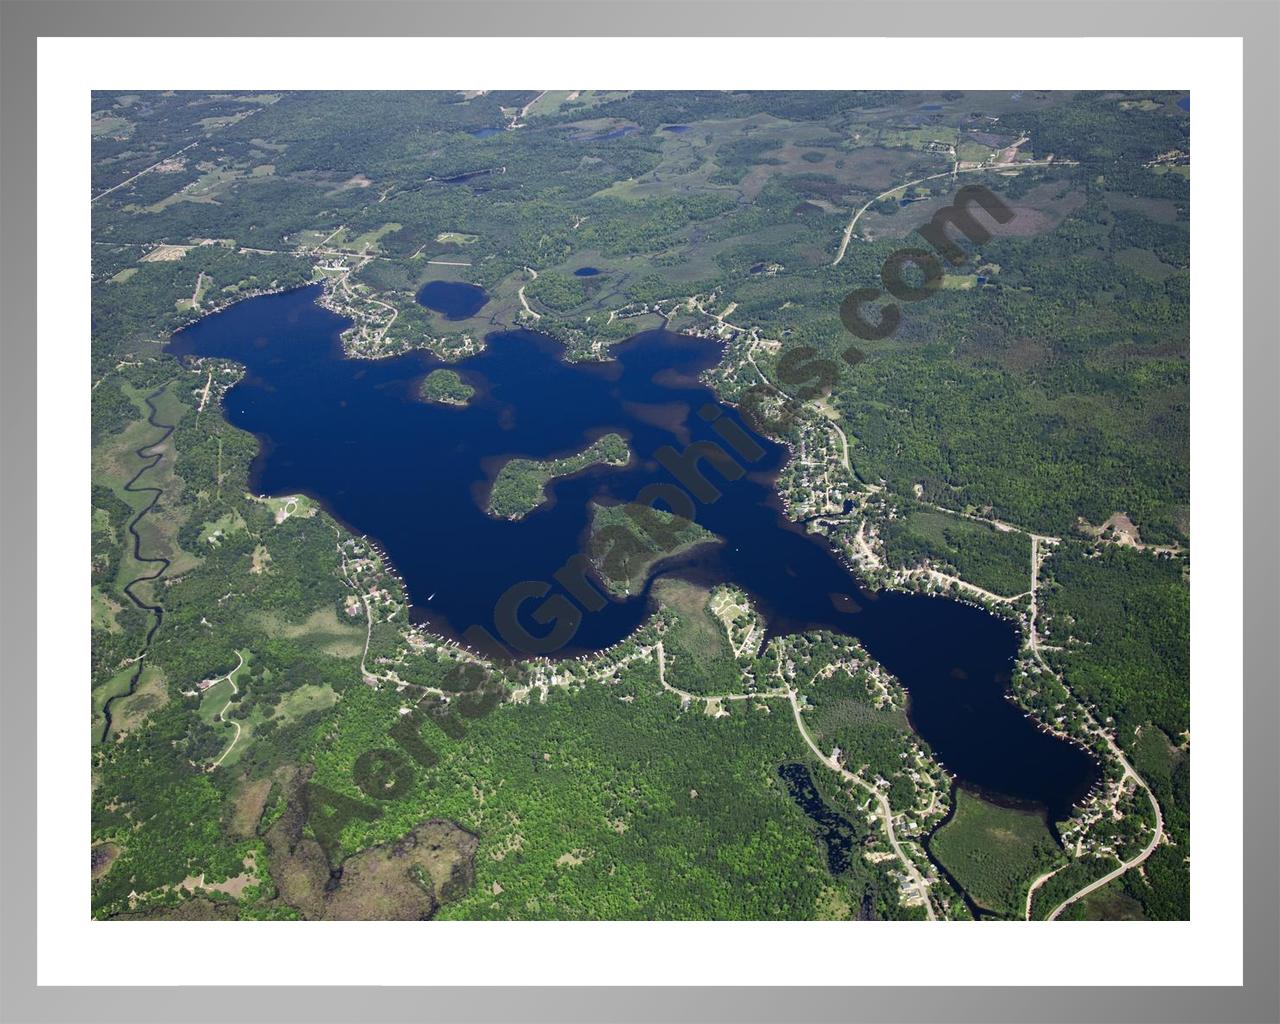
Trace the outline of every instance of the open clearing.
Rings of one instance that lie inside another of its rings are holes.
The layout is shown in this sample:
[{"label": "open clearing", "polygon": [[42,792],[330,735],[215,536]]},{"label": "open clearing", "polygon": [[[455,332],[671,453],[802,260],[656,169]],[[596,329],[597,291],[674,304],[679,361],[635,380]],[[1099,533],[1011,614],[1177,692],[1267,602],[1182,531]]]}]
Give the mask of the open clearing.
[{"label": "open clearing", "polygon": [[1051,867],[1061,851],[1040,814],[1031,811],[996,805],[964,789],[956,789],[957,804],[954,817],[936,833],[931,843],[932,851],[979,905],[992,912],[1011,918],[1022,917],[1027,887],[1034,877]]},{"label": "open clearing", "polygon": [[256,616],[259,623],[269,635],[289,639],[307,638],[319,646],[324,652],[336,657],[348,658],[359,657],[363,649],[366,631],[360,627],[340,622],[335,608],[328,606],[316,610],[300,622],[287,622],[278,613],[262,613]]}]

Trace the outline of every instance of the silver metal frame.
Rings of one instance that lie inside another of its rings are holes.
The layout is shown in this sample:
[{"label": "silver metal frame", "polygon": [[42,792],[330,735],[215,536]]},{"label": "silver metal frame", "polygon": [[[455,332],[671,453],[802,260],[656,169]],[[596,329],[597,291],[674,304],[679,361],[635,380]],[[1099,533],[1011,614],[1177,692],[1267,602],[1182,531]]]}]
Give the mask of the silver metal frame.
[{"label": "silver metal frame", "polygon": [[[114,0],[51,2],[0,0],[0,298],[0,442],[3,518],[0,533],[0,633],[4,675],[0,746],[0,865],[0,1018],[12,1021],[220,1021],[225,1019],[322,1022],[352,1020],[731,1021],[1277,1021],[1280,1017],[1280,907],[1277,890],[1280,785],[1277,621],[1277,539],[1280,359],[1277,337],[1278,125],[1280,121],[1280,8],[1274,0],[1075,0],[996,2],[726,3],[713,0],[498,2],[207,0],[197,3]],[[1241,554],[1244,566],[1244,986],[1231,988],[1088,987],[841,988],[434,988],[320,987],[56,988],[35,986],[35,725],[35,444],[36,44],[39,36],[655,36],[1088,36],[1231,36],[1245,39],[1245,178],[1244,531]]]}]

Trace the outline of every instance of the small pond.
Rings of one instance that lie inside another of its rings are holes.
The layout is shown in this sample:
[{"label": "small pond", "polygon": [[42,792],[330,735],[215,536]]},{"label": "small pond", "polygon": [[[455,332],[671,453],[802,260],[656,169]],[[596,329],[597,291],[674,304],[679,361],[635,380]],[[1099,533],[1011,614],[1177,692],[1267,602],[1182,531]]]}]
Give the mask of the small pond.
[{"label": "small pond", "polygon": [[446,319],[453,320],[466,319],[475,315],[488,301],[488,295],[482,288],[465,282],[443,281],[432,281],[422,287],[416,295],[417,302],[427,308],[444,315]]}]

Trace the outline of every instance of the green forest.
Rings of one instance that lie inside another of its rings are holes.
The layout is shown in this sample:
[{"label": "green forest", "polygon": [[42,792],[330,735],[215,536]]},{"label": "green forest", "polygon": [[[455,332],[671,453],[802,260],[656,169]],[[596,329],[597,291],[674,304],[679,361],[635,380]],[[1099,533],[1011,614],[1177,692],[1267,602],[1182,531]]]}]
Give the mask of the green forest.
[{"label": "green forest", "polygon": [[588,548],[592,560],[607,587],[616,594],[626,594],[639,591],[656,563],[663,559],[679,554],[698,544],[717,542],[717,537],[694,522],[650,506],[631,503],[611,506],[593,505]]},{"label": "green forest", "polygon": [[921,509],[889,521],[881,528],[889,565],[899,568],[911,568],[924,562],[949,567],[958,576],[978,586],[1003,596],[1014,596],[1026,593],[1030,586],[1030,567],[1031,547],[1029,537],[1021,532],[1002,531],[987,524]]},{"label": "green forest", "polygon": [[465,406],[475,393],[475,389],[464,381],[456,371],[445,369],[437,369],[428,374],[422,381],[420,394],[426,400],[443,404],[457,406]]},{"label": "green forest", "polygon": [[617,434],[610,433],[601,437],[579,452],[553,459],[539,460],[513,458],[504,463],[494,479],[488,499],[488,512],[497,518],[520,519],[547,500],[547,485],[554,479],[571,475],[596,465],[624,467],[630,458],[630,451],[624,438]]}]

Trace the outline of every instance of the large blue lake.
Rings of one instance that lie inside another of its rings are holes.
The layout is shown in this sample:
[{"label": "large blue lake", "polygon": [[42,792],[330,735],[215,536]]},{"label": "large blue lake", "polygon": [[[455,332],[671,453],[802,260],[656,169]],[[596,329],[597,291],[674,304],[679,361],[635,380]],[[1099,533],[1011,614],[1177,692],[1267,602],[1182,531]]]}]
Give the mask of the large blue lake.
[{"label": "large blue lake", "polygon": [[[692,441],[723,443],[715,423],[742,423],[697,377],[721,357],[719,344],[664,331],[642,332],[614,349],[614,362],[566,364],[557,343],[529,330],[492,334],[483,352],[453,366],[477,392],[465,409],[425,403],[417,395],[419,382],[441,362],[425,350],[378,361],[345,358],[338,338],[348,321],[316,305],[319,285],[243,301],[174,335],[171,353],[233,359],[248,368],[244,379],[224,397],[228,421],[257,435],[263,447],[252,468],[252,485],[263,494],[310,494],[353,530],[376,539],[406,583],[415,619],[456,638],[476,627],[504,636],[494,610],[513,585],[527,582],[546,594],[520,603],[516,619],[532,636],[544,636],[557,622],[538,618],[540,608],[563,618],[579,605],[554,578],[570,557],[585,550],[590,501],[632,501],[646,484],[677,482],[654,455],[667,445],[682,453]],[[726,540],[659,567],[661,572],[709,583],[731,581],[749,591],[775,635],[822,627],[854,636],[909,689],[911,723],[961,782],[992,794],[1042,804],[1059,819],[1098,779],[1097,765],[1085,752],[1038,729],[1005,695],[1019,641],[1014,626],[975,607],[944,598],[863,590],[827,544],[786,520],[773,484],[788,455],[785,447],[757,438],[762,454],[739,480],[727,481],[703,463],[701,467],[721,497],[697,505],[696,521]],[[573,452],[610,430],[625,435],[636,457],[626,468],[595,467],[550,485],[551,501],[518,522],[495,520],[483,511],[489,484],[500,465],[513,455],[540,458]],[[648,614],[650,581],[643,593],[582,614],[572,639],[555,657],[602,649],[628,636]]]}]

